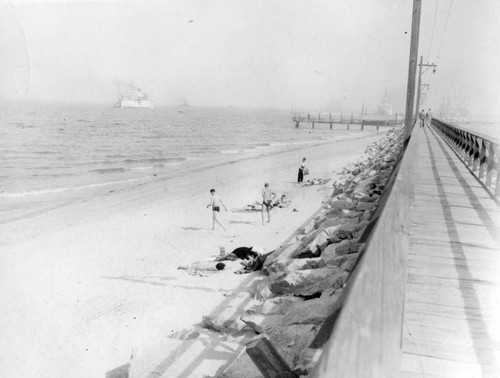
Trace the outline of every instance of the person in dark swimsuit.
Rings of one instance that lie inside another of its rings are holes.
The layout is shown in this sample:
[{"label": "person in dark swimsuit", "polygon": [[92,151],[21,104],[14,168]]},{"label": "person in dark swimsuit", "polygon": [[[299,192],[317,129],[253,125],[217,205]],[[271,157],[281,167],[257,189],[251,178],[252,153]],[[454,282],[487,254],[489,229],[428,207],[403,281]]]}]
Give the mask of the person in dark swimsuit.
[{"label": "person in dark swimsuit", "polygon": [[208,207],[212,207],[213,223],[212,230],[216,229],[215,228],[215,223],[219,224],[225,231],[224,227],[217,218],[217,213],[220,212],[220,206],[221,204],[224,208],[226,212],[228,210],[227,209],[225,205],[220,198],[215,192],[215,188],[210,190],[211,198],[210,202],[207,206],[208,209]]},{"label": "person in dark swimsuit", "polygon": [[305,165],[306,158],[304,157],[302,160],[301,164],[299,167],[298,174],[298,178],[297,182],[300,183],[304,182],[303,181],[303,178],[307,169]]},{"label": "person in dark swimsuit", "polygon": [[270,223],[270,210],[272,207],[272,202],[276,195],[271,190],[268,183],[264,183],[264,188],[262,191],[263,205],[261,210],[262,224],[264,224],[264,209],[266,209],[268,220],[267,222]]}]

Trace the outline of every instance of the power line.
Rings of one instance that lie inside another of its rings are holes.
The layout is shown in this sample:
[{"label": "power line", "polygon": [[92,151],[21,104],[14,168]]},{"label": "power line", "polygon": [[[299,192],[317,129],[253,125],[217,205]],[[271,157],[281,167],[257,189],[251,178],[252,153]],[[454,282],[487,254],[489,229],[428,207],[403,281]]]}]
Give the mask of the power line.
[{"label": "power line", "polygon": [[439,57],[439,55],[442,45],[446,32],[449,18],[451,11],[451,10],[453,3],[454,0],[451,0],[450,5],[448,11],[447,17],[444,30],[443,33],[443,35],[439,46],[438,51],[436,55],[436,59],[440,58]]},{"label": "power line", "polygon": [[436,4],[435,8],[433,24],[432,28],[430,44],[428,54],[428,60],[430,60],[430,56],[431,56],[433,40],[435,27],[437,13],[439,0],[436,0]]}]

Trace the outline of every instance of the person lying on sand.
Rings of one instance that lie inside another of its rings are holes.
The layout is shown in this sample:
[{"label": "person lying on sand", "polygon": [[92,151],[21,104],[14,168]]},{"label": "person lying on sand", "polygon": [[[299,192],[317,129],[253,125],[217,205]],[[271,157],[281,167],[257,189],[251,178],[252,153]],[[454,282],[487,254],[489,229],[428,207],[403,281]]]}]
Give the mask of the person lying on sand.
[{"label": "person lying on sand", "polygon": [[272,207],[272,203],[273,201],[276,196],[274,192],[269,188],[269,183],[265,183],[264,185],[264,189],[262,191],[262,208],[261,210],[262,224],[264,224],[264,208],[266,209],[268,218],[267,223],[270,223],[270,210]]},{"label": "person lying on sand", "polygon": [[330,179],[315,178],[314,179],[308,180],[304,183],[305,186],[320,185],[322,185],[328,182],[329,180]]},{"label": "person lying on sand", "polygon": [[276,207],[283,208],[287,207],[292,203],[291,199],[290,201],[284,193],[280,198],[276,198],[272,203],[273,207]]},{"label": "person lying on sand", "polygon": [[212,207],[213,223],[212,230],[216,229],[215,228],[215,223],[219,224],[224,230],[226,230],[224,227],[217,218],[217,213],[220,212],[220,206],[221,204],[224,208],[226,212],[228,210],[227,209],[225,205],[220,198],[216,193],[215,189],[211,189],[210,191],[211,197],[210,203],[205,207],[209,208],[207,207]]},{"label": "person lying on sand", "polygon": [[[251,212],[256,211],[261,212],[263,207],[265,208],[265,204],[264,206],[261,201],[254,201],[253,203],[249,204],[242,208],[237,208],[230,210],[233,212]],[[280,198],[276,198],[272,201],[271,206],[272,207],[276,207],[283,208],[288,207],[291,203],[292,205],[292,201],[287,198],[286,194],[283,194]]]}]

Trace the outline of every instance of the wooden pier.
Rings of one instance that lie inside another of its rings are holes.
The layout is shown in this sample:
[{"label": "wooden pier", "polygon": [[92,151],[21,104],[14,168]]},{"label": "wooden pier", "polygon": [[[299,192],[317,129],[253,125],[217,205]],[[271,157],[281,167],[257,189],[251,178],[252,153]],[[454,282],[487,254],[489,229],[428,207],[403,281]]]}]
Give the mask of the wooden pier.
[{"label": "wooden pier", "polygon": [[499,204],[500,184],[499,141],[434,119],[432,128],[415,127],[397,170],[397,175],[382,211],[375,225],[365,251],[346,288],[346,300],[334,327],[333,332],[312,375],[313,378],[343,377],[500,377],[500,330],[498,321],[500,312],[500,208]]},{"label": "wooden pier", "polygon": [[[434,124],[435,129],[418,128],[412,137],[418,140],[415,174],[414,198],[411,221],[410,249],[408,259],[408,273],[405,298],[401,373],[402,377],[500,377],[500,331],[499,327],[500,303],[499,253],[500,249],[500,208],[494,197],[495,187],[490,188],[473,176],[472,171],[448,145],[438,129],[443,127],[439,121]],[[497,175],[497,171],[491,170],[487,173]]]},{"label": "wooden pier", "polygon": [[328,124],[331,131],[333,129],[333,125],[346,125],[346,129],[349,130],[352,125],[359,125],[361,131],[367,126],[377,127],[377,132],[381,126],[391,126],[402,125],[403,121],[403,116],[398,114],[392,115],[365,115],[350,113],[342,113],[338,114],[330,113],[308,113],[306,114],[293,114],[292,119],[296,128],[300,128],[300,123],[310,124],[313,129],[315,128],[316,124]]}]

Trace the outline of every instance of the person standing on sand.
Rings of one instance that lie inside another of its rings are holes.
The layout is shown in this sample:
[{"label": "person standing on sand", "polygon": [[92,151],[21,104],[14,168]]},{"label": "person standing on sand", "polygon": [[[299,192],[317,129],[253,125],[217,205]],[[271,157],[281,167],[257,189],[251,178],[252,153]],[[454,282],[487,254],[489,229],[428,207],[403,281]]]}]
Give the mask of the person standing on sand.
[{"label": "person standing on sand", "polygon": [[424,127],[425,123],[425,112],[423,108],[419,114],[420,123],[420,127]]},{"label": "person standing on sand", "polygon": [[431,126],[432,116],[432,115],[430,107],[425,115],[425,122],[428,128],[429,127]]},{"label": "person standing on sand", "polygon": [[264,208],[266,209],[268,217],[268,221],[266,222],[270,223],[270,210],[272,206],[272,203],[276,195],[272,191],[269,187],[269,183],[265,183],[264,185],[264,189],[262,191],[262,196],[263,200],[261,212],[262,222],[263,226],[264,224]]},{"label": "person standing on sand", "polygon": [[215,189],[210,189],[211,198],[210,202],[207,206],[208,209],[208,207],[212,207],[213,220],[213,224],[212,229],[213,231],[215,229],[215,225],[216,223],[220,225],[224,230],[225,231],[226,230],[224,227],[217,218],[217,213],[220,212],[220,206],[221,204],[224,208],[226,212],[228,210],[227,209],[225,205],[220,198],[216,193]]},{"label": "person standing on sand", "polygon": [[305,164],[306,160],[306,158],[304,157],[299,167],[298,173],[298,177],[297,182],[299,183],[303,182],[303,178],[307,171],[307,168]]}]

